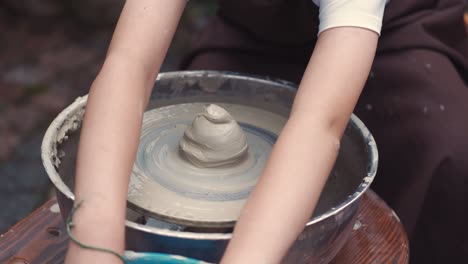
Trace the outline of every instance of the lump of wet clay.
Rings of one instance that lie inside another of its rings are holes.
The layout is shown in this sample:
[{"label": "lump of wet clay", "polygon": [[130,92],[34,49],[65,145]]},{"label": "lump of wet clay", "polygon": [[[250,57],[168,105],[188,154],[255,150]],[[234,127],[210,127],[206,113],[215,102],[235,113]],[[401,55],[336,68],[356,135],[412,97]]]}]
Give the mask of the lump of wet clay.
[{"label": "lump of wet clay", "polygon": [[179,144],[181,152],[190,162],[196,166],[204,168],[215,167],[231,164],[234,165],[244,159],[248,151],[248,146],[246,141],[246,137],[243,130],[228,112],[218,105],[212,104],[205,108],[204,112],[196,116],[191,126],[187,128]]}]

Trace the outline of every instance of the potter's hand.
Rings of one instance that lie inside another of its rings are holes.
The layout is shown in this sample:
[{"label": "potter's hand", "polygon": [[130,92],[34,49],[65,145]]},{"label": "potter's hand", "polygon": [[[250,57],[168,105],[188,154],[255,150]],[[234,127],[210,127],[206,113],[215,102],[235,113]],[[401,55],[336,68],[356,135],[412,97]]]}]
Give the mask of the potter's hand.
[{"label": "potter's hand", "polygon": [[342,27],[327,30],[320,34],[314,51],[296,96],[290,117],[275,145],[264,172],[244,208],[224,257],[221,263],[279,263],[311,216],[327,178],[334,164],[338,152],[340,139],[369,73],[376,47],[378,36],[375,32],[360,28]]},{"label": "potter's hand", "polygon": [[[85,201],[74,217],[73,233],[82,243],[96,247],[107,248],[122,255],[124,248],[124,230],[127,190],[130,174],[139,140],[142,117],[155,79],[168,48],[185,5],[185,0],[127,0],[118,23],[104,64],[99,74],[91,87],[81,134],[76,172],[75,199]],[[93,251],[82,248],[71,242],[66,259],[66,263],[119,263],[122,261],[111,254]]]}]

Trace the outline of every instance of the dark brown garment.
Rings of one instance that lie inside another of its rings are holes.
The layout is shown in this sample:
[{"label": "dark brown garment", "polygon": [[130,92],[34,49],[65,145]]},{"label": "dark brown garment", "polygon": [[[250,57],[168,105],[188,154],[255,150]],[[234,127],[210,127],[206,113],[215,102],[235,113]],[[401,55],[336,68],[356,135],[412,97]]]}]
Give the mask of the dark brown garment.
[{"label": "dark brown garment", "polygon": [[[372,187],[399,215],[410,239],[411,263],[468,263],[468,39],[463,21],[464,0],[393,0],[387,6],[377,53],[368,81],[355,111],[375,136],[378,145],[380,158],[378,175]],[[270,0],[230,1],[220,1],[220,10],[207,27],[194,41],[194,49],[183,65],[185,69],[204,69],[234,71],[286,79],[298,83],[312,52],[316,39],[318,24],[318,10],[310,0]]]}]

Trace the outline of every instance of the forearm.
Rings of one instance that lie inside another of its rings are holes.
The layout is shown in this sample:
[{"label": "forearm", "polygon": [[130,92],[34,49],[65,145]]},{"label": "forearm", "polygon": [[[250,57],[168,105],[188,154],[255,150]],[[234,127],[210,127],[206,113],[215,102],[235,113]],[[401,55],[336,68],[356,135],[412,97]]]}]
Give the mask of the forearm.
[{"label": "forearm", "polygon": [[375,51],[378,35],[367,30],[355,28],[336,28],[324,32],[320,36],[297,94],[290,117],[275,145],[265,169],[255,189],[249,199],[236,226],[234,235],[223,259],[223,263],[278,263],[286,253],[311,216],[327,178],[334,164],[338,151],[341,136],[368,75]]},{"label": "forearm", "polygon": [[[90,92],[80,139],[75,188],[75,200],[84,202],[73,218],[75,226],[73,232],[78,239],[87,244],[113,249],[118,252],[123,252],[125,210],[126,196],[129,177],[139,137],[139,131],[144,105],[143,88],[134,93],[126,93],[131,86],[144,86],[148,83],[135,68],[131,69],[121,66],[113,65],[103,69],[95,81]],[[70,244],[70,254],[79,249],[75,245]],[[132,78],[123,77],[130,73],[138,74]],[[79,255],[98,253],[83,251]],[[113,257],[106,254],[105,258]]]},{"label": "forearm", "polygon": [[[161,0],[157,1],[143,0],[133,0],[126,3],[112,40],[105,63],[91,88],[81,131],[77,165],[75,189],[75,200],[84,202],[73,218],[74,226],[73,233],[83,243],[99,247],[107,248],[122,253],[124,248],[124,229],[127,188],[139,141],[142,118],[154,80],[166,53],[185,4],[185,0]],[[90,259],[98,263],[119,263],[118,259],[109,254],[80,249],[77,245],[71,243],[67,258],[67,263],[89,263]]]},{"label": "forearm", "polygon": [[[222,263],[254,263],[271,264],[279,262],[290,245],[301,231],[309,218],[317,200],[326,177],[331,169],[338,149],[338,141],[325,130],[309,130],[305,127],[301,127],[301,123],[290,120],[283,130],[283,136],[278,139],[262,177],[255,190],[251,195],[236,226],[234,234]],[[294,138],[310,138],[320,139],[313,142],[299,142]],[[315,168],[314,170],[304,171],[304,164]]]}]

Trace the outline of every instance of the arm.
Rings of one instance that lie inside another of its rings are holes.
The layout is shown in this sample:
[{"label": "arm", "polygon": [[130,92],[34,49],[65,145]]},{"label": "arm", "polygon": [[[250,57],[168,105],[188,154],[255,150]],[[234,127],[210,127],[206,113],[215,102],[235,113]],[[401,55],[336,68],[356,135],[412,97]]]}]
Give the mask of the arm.
[{"label": "arm", "polygon": [[[126,201],[128,184],[139,141],[142,118],[154,80],[159,70],[184,8],[186,0],[127,0],[113,36],[105,62],[90,91],[81,133],[78,155],[75,192],[75,201],[84,201],[73,220],[75,226],[73,230],[75,236],[83,243],[99,247],[108,248],[120,253],[124,251],[124,230]],[[82,249],[71,242],[66,259],[66,263],[121,263],[114,255]]]},{"label": "arm", "polygon": [[327,178],[334,164],[339,148],[339,142],[366,80],[374,57],[378,36],[375,32],[366,29],[350,27],[339,27],[327,30],[320,34],[315,48],[295,99],[290,117],[275,145],[262,176],[244,208],[224,257],[221,263],[279,263],[311,216]]}]

